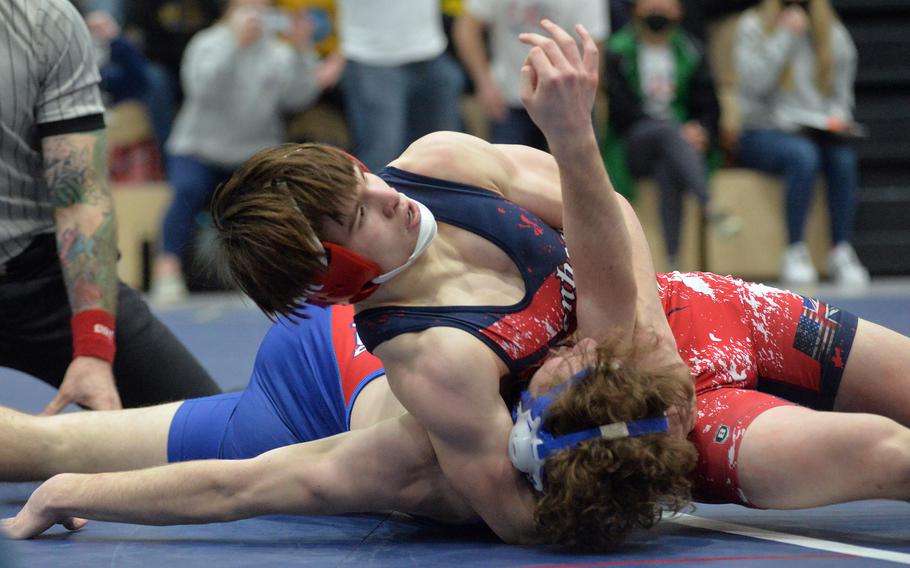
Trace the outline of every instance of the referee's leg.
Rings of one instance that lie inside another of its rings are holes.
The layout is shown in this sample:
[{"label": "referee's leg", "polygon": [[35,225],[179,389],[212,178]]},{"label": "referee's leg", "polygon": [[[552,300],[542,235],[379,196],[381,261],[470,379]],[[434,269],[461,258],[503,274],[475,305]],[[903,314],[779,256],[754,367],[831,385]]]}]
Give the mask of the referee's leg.
[{"label": "referee's leg", "polygon": [[152,314],[138,292],[121,283],[119,290],[117,322],[117,353],[113,371],[124,407],[141,406],[218,394],[221,390],[200,363],[160,320]]}]

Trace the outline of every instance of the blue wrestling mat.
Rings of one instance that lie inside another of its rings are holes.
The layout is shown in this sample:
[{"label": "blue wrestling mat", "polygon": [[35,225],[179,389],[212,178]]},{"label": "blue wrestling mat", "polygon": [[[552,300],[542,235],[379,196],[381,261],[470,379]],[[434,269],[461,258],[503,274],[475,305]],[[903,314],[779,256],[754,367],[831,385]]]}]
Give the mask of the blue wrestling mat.
[{"label": "blue wrestling mat", "polygon": [[[849,567],[910,564],[910,503],[866,501],[803,511],[756,511],[730,505],[697,507],[688,514],[662,522],[655,531],[636,535],[614,554],[594,556],[564,553],[550,548],[503,546],[487,529],[441,527],[400,516],[268,517],[213,525],[154,527],[93,522],[77,533],[69,533],[60,526],[32,541],[0,542],[0,567],[91,566],[131,567],[136,566],[217,566],[221,568],[238,566],[475,567],[595,567],[664,565],[750,567],[754,566]],[[160,316],[188,346],[226,389],[244,387],[258,343],[270,323],[250,305],[230,295],[194,299],[182,307],[158,311]],[[802,290],[882,325],[910,334],[910,285],[905,281],[881,281],[863,296],[845,295],[832,289]],[[1,403],[28,412],[39,412],[52,396],[52,389],[23,375],[0,368]],[[0,484],[0,516],[11,516],[20,508],[37,484]]]}]

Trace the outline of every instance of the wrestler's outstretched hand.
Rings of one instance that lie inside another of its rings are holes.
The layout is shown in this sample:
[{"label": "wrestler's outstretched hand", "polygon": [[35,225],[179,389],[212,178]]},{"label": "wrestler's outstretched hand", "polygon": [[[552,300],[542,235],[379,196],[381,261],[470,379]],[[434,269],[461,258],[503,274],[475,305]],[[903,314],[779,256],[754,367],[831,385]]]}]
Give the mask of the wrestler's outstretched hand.
[{"label": "wrestler's outstretched hand", "polygon": [[9,538],[18,539],[29,539],[41,534],[56,524],[60,524],[72,531],[80,529],[86,524],[87,520],[66,515],[55,511],[53,504],[54,487],[57,476],[38,487],[32,494],[25,505],[15,517],[0,520],[0,528]]},{"label": "wrestler's outstretched hand", "polygon": [[598,47],[583,25],[576,25],[575,30],[581,39],[582,51],[571,35],[551,21],[544,19],[540,24],[550,37],[535,33],[524,33],[519,35],[520,41],[532,47],[521,69],[521,86],[520,93],[522,102],[531,117],[547,138],[562,136],[578,136],[579,129],[592,130],[592,113],[598,82]]}]

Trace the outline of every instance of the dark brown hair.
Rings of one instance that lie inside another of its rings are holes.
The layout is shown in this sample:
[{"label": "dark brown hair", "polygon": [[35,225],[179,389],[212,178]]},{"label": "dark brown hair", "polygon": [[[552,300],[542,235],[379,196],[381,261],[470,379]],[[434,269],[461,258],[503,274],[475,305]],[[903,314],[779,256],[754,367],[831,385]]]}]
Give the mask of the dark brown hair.
[{"label": "dark brown hair", "polygon": [[328,218],[342,224],[361,178],[350,157],[339,149],[319,144],[285,144],[261,151],[244,163],[231,178],[216,190],[212,203],[212,213],[217,232],[220,269],[271,318],[281,315],[302,314],[304,293],[323,269],[320,230],[323,221]]},{"label": "dark brown hair", "polygon": [[[659,520],[664,509],[679,511],[691,501],[691,482],[689,477],[696,464],[696,450],[690,442],[667,433],[614,440],[594,439],[558,453],[545,462],[546,490],[538,497],[535,513],[535,524],[542,538],[549,543],[580,549],[610,550],[621,542],[629,531],[636,528],[650,528]],[[695,390],[687,368],[682,364],[651,371],[640,371],[627,364],[633,357],[618,358],[607,344],[597,349],[597,357],[591,374],[559,395],[545,414],[543,427],[556,436],[606,424],[661,416],[673,405],[689,405]]]}]

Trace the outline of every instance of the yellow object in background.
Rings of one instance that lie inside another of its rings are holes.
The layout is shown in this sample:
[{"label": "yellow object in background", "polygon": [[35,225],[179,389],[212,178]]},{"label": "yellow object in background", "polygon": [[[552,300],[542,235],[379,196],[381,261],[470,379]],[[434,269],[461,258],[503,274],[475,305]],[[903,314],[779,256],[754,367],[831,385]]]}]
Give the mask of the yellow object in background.
[{"label": "yellow object in background", "polygon": [[330,25],[330,29],[326,37],[317,42],[315,47],[320,56],[324,56],[337,50],[338,46],[338,39],[336,29],[336,9],[334,0],[276,0],[275,4],[280,8],[293,12],[300,10],[315,10],[323,12],[327,19]]},{"label": "yellow object in background", "polygon": [[[276,6],[291,12],[311,9],[324,11],[331,25],[331,30],[327,37],[317,43],[315,47],[319,54],[324,57],[338,49],[338,40],[336,24],[336,13],[335,0],[276,0]],[[464,11],[464,0],[440,0],[443,15],[455,18]]]},{"label": "yellow object in background", "polygon": [[456,17],[462,14],[464,10],[464,0],[441,0],[442,7],[442,11],[444,15],[452,17]]}]

